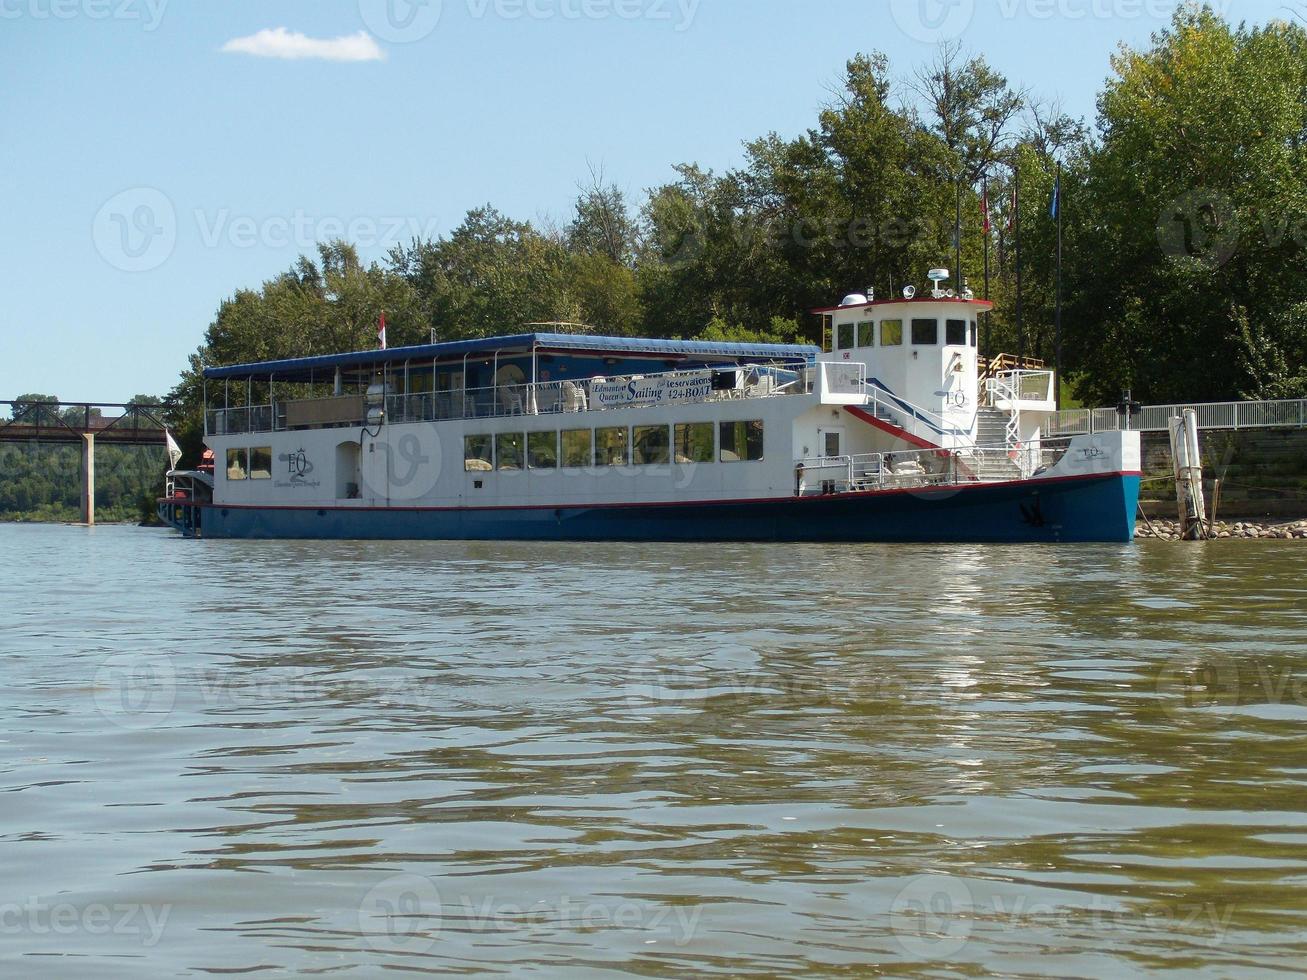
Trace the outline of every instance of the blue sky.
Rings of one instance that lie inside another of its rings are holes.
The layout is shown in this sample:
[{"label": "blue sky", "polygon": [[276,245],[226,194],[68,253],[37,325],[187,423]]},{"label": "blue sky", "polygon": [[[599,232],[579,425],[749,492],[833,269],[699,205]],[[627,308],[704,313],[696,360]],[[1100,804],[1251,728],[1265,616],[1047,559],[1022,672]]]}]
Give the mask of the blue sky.
[{"label": "blue sky", "polygon": [[[285,270],[318,239],[342,235],[362,240],[364,256],[381,257],[394,242],[453,229],[468,209],[489,202],[516,218],[565,217],[592,163],[637,200],[685,160],[721,171],[741,161],[741,142],[774,130],[788,137],[808,128],[856,52],[882,49],[902,76],[931,57],[936,39],[957,37],[1018,83],[1090,120],[1116,44],[1141,45],[1168,20],[1173,5],[1162,0],[430,0],[415,8],[400,0],[0,0],[0,400],[31,391],[110,401],[169,390],[223,298]],[[1287,15],[1283,2],[1222,0],[1235,17],[1256,21]]]}]

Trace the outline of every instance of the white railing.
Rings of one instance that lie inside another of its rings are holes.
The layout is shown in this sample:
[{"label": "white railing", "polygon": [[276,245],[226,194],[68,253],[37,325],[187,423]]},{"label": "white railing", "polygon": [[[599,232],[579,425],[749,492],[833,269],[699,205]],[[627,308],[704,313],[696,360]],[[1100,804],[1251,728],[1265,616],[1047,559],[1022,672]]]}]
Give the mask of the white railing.
[{"label": "white railing", "polygon": [[[1294,400],[1209,403],[1203,404],[1146,406],[1130,423],[1129,428],[1147,432],[1167,431],[1172,417],[1181,417],[1186,409],[1196,410],[1200,429],[1236,430],[1262,428],[1307,428],[1307,399]],[[1066,436],[1118,430],[1123,428],[1123,418],[1115,408],[1067,410],[1057,413],[1045,427],[1045,433],[1056,436]]]},{"label": "white railing", "polygon": [[913,431],[911,424],[903,424],[906,419],[925,424],[931,436],[947,435],[971,437],[969,430],[926,409],[900,398],[872,385],[868,385],[866,391],[873,414],[886,421],[890,421],[909,432]]},{"label": "white railing", "polygon": [[[866,393],[865,364],[822,363],[808,369],[787,364],[754,364],[735,368],[606,377],[450,391],[386,395],[385,419],[389,424],[606,411],[621,409],[780,397],[818,392],[861,398]],[[206,434],[219,435],[280,431],[288,428],[284,402],[279,404],[208,410],[205,415]],[[365,418],[334,417],[296,427],[356,426],[364,424]],[[629,400],[612,397],[630,385],[633,392]],[[367,412],[362,399],[353,398],[363,412]],[[344,398],[327,401],[351,401]]]},{"label": "white railing", "polygon": [[1022,370],[1000,372],[985,381],[986,404],[996,406],[1001,402],[1021,403],[1026,402],[1047,404],[1055,401],[1056,373],[1051,371],[1037,371]]},{"label": "white railing", "polygon": [[1007,447],[979,447],[951,451],[927,450],[805,459],[797,465],[797,494],[801,496],[839,492],[919,488],[927,489],[1029,479],[1037,473],[1056,465],[1066,453],[1067,446],[1045,444],[1016,451]]},{"label": "white railing", "polygon": [[823,398],[831,396],[860,398],[867,394],[867,368],[865,363],[859,361],[841,362],[823,362],[818,365],[821,375],[821,383],[820,388]]}]

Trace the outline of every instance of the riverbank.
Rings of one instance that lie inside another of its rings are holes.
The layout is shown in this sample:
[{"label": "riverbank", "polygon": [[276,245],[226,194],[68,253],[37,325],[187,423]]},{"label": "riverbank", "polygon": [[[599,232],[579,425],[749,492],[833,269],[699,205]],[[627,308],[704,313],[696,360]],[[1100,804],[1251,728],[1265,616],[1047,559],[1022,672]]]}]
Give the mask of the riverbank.
[{"label": "riverbank", "polygon": [[[1307,520],[1301,520],[1286,524],[1263,524],[1242,521],[1234,522],[1216,522],[1215,529],[1215,539],[1228,539],[1307,540]],[[1171,540],[1181,540],[1179,521],[1153,520],[1140,522],[1136,532],[1136,539]]]}]

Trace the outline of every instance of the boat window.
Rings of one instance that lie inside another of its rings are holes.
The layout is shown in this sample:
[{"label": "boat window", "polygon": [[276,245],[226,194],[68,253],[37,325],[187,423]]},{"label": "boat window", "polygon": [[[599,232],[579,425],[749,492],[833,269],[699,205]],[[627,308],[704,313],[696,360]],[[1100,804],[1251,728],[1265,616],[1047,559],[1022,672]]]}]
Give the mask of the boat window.
[{"label": "boat window", "polygon": [[664,465],[670,463],[670,427],[661,426],[636,426],[633,431],[633,457],[635,465]]},{"label": "boat window", "polygon": [[230,481],[248,480],[248,451],[243,448],[227,449],[227,463],[226,478]]},{"label": "boat window", "polygon": [[759,461],[763,459],[763,449],[764,445],[762,421],[745,421],[741,422],[720,422],[720,458],[722,462],[749,461]]},{"label": "boat window", "polygon": [[559,464],[558,447],[558,434],[552,430],[547,432],[533,432],[528,435],[528,466],[532,469],[557,469]]},{"label": "boat window", "polygon": [[714,436],[712,423],[691,423],[675,425],[675,460],[678,464],[701,463],[711,463],[714,459]]},{"label": "boat window", "polygon": [[974,348],[978,346],[978,337],[977,322],[973,319],[969,324],[969,340],[970,346]]},{"label": "boat window", "polygon": [[903,325],[902,320],[883,320],[880,325],[880,342],[882,347],[901,346],[903,342]]},{"label": "boat window", "polygon": [[465,440],[465,472],[488,472],[493,470],[493,466],[490,461],[492,456],[492,441],[490,435],[466,435]]},{"label": "boat window", "polygon": [[860,348],[868,348],[874,346],[874,323],[871,321],[864,321],[857,324],[857,346]]},{"label": "boat window", "polygon": [[592,445],[591,430],[586,429],[566,430],[561,433],[562,457],[562,465],[567,468],[584,468],[590,466],[592,461]]},{"label": "boat window", "polygon": [[938,344],[938,321],[934,319],[912,319],[912,345],[917,346],[933,346]]},{"label": "boat window", "polygon": [[267,480],[272,478],[272,447],[255,447],[250,450],[250,478],[256,480]]},{"label": "boat window", "polygon": [[496,465],[498,470],[504,471],[523,470],[525,462],[524,453],[525,437],[523,433],[499,433],[495,437]]},{"label": "boat window", "polygon": [[844,350],[849,350],[854,348],[856,339],[856,325],[853,323],[845,323],[838,326],[838,340],[837,349]]},{"label": "boat window", "polygon": [[951,319],[946,321],[946,346],[967,346],[967,322],[964,320],[955,320]]},{"label": "boat window", "polygon": [[603,428],[595,430],[595,444],[594,461],[596,466],[624,466],[628,464],[628,428],[624,427]]}]

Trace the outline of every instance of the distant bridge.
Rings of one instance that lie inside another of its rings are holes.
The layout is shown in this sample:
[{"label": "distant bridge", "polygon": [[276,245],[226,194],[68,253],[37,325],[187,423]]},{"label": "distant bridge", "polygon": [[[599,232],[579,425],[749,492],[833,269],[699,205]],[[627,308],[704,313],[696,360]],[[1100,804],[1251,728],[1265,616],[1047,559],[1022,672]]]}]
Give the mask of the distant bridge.
[{"label": "distant bridge", "polygon": [[144,446],[167,447],[166,427],[161,418],[168,406],[132,403],[28,401],[0,401],[0,413],[8,414],[8,418],[0,418],[0,444],[26,444],[77,445],[81,447],[81,517],[86,524],[95,524],[94,501],[95,479],[94,452],[97,442],[120,446]]}]

